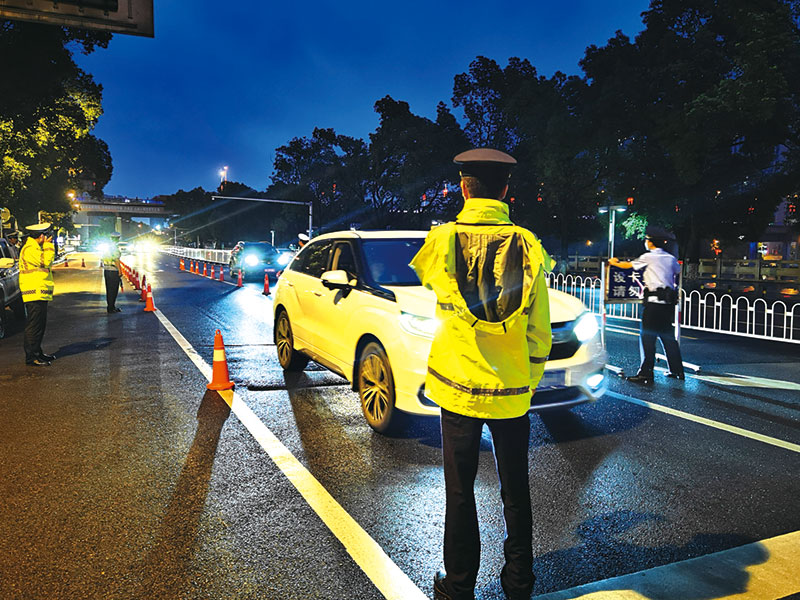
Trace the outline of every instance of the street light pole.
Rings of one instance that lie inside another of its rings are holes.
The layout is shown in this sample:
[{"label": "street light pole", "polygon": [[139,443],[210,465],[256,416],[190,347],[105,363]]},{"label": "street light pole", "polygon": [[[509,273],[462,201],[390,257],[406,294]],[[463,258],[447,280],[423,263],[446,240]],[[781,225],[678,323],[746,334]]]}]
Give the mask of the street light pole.
[{"label": "street light pole", "polygon": [[614,257],[615,226],[616,220],[616,212],[624,212],[628,209],[626,205],[610,205],[600,207],[598,211],[600,214],[609,213],[609,230],[608,253],[609,258]]}]

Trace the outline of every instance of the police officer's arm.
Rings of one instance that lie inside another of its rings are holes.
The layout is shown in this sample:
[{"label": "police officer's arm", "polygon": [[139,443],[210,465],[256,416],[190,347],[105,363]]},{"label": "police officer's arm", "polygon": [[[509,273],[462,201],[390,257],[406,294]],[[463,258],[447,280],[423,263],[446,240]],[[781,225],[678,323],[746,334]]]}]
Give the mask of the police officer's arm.
[{"label": "police officer's arm", "polygon": [[615,257],[611,257],[608,261],[610,265],[620,268],[625,269],[630,269],[635,267],[632,262],[625,261],[621,261]]},{"label": "police officer's arm", "polygon": [[533,298],[528,315],[527,338],[529,353],[531,386],[534,390],[543,375],[546,361],[551,349],[552,341],[548,290],[543,270],[541,268],[533,285],[532,294]]},{"label": "police officer's arm", "polygon": [[50,269],[55,259],[56,249],[55,251],[55,246],[52,241],[52,236],[46,237],[42,249],[42,260],[44,268]]}]

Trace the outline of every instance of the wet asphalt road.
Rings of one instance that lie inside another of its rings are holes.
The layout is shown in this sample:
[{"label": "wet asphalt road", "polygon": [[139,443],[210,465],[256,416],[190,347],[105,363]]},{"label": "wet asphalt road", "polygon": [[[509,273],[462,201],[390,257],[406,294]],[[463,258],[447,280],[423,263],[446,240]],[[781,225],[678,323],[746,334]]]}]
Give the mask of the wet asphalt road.
[{"label": "wet asphalt road", "polygon": [[[52,312],[63,317],[49,326],[47,339],[59,340],[63,356],[47,371],[31,373],[18,365],[20,332],[0,342],[0,385],[7,391],[0,411],[1,451],[0,598],[379,598],[383,597],[220,398],[205,390],[205,380],[153,315],[142,312],[130,291],[120,304],[126,312],[105,319],[98,274],[86,271],[59,275],[95,290],[55,298]],[[730,381],[690,378],[684,384],[661,378],[653,389],[644,389],[614,378],[608,397],[564,414],[531,415],[530,476],[534,510],[535,595],[701,555],[800,529],[796,500],[800,492],[800,454],[632,404],[622,397],[638,398],[798,444],[800,395],[794,390],[729,385]],[[287,381],[280,370],[272,341],[271,299],[261,294],[263,282],[249,283],[242,289],[178,271],[176,258],[136,257],[153,286],[156,305],[210,365],[215,328],[223,331],[229,368],[239,394],[265,424],[424,593],[431,597],[431,576],[440,565],[444,507],[438,422],[417,418],[396,438],[375,434],[364,424],[357,397],[339,377],[312,365],[300,376]],[[685,361],[702,365],[701,375],[750,376],[799,383],[800,346],[686,332],[682,344]],[[503,517],[488,434],[476,485],[484,556],[476,594],[479,599],[504,598],[497,578],[502,567]],[[608,337],[609,363],[634,371],[639,356],[632,323],[618,322]],[[35,388],[36,402],[19,396]]]}]

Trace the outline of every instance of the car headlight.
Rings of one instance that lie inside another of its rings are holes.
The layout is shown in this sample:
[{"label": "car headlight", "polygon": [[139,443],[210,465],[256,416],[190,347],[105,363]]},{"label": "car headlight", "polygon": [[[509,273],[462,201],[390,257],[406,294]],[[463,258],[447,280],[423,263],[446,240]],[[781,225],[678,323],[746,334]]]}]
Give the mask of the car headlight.
[{"label": "car headlight", "polygon": [[438,321],[434,318],[424,317],[405,312],[401,312],[399,319],[399,323],[402,329],[411,334],[429,339],[433,339],[435,333],[438,326]]},{"label": "car headlight", "polygon": [[573,329],[575,335],[580,342],[583,343],[593,338],[600,331],[595,316],[589,312],[584,312],[577,320]]},{"label": "car headlight", "polygon": [[252,255],[247,255],[244,259],[245,264],[252,267],[258,265],[259,261],[258,257],[256,255],[250,254]]},{"label": "car headlight", "polygon": [[110,244],[106,243],[98,243],[96,246],[96,251],[102,255],[105,255],[110,253]]},{"label": "car headlight", "polygon": [[284,252],[278,257],[277,262],[278,264],[282,266],[286,266],[291,260],[293,256],[293,254],[289,252]]}]

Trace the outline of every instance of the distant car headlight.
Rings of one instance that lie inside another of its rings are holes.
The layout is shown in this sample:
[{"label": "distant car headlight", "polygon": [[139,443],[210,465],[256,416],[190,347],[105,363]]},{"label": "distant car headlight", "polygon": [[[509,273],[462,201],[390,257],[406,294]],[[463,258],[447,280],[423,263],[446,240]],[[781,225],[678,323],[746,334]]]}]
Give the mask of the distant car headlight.
[{"label": "distant car headlight", "polygon": [[258,265],[259,261],[258,257],[253,254],[251,254],[244,257],[244,261],[247,266],[251,266],[252,267]]},{"label": "distant car headlight", "polygon": [[595,316],[589,312],[585,312],[578,318],[573,330],[578,340],[582,343],[590,340],[600,331]]},{"label": "distant car headlight", "polygon": [[293,256],[293,254],[289,252],[284,252],[278,257],[277,262],[278,264],[282,266],[286,266],[291,260]]},{"label": "distant car headlight", "polygon": [[110,248],[111,250],[110,244],[106,243],[98,243],[96,246],[96,251],[102,255],[105,255],[110,253]]},{"label": "distant car headlight", "polygon": [[424,317],[405,312],[401,312],[399,319],[399,323],[402,329],[411,334],[429,339],[433,339],[435,333],[438,326],[438,321],[434,318]]}]

